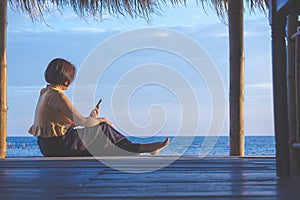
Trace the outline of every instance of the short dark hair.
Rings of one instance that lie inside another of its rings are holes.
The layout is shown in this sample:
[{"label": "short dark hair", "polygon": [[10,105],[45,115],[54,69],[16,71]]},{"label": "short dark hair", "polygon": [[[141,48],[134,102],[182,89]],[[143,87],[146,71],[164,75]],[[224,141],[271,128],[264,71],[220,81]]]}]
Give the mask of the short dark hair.
[{"label": "short dark hair", "polygon": [[[73,64],[66,60],[61,58],[55,58],[49,63],[45,71],[44,76],[45,74],[45,79],[48,83],[53,84],[57,84],[67,86],[74,80],[76,69]],[[64,84],[68,81],[68,85]]]}]

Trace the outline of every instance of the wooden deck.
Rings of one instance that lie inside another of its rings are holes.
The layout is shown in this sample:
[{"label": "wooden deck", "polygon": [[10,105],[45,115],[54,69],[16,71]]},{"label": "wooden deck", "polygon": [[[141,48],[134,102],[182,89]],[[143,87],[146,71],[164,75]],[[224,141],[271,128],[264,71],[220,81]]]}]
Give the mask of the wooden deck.
[{"label": "wooden deck", "polygon": [[139,157],[103,158],[105,162],[118,168],[118,170],[106,166],[96,159],[90,158],[8,158],[4,160],[0,160],[0,199],[104,199],[113,198],[118,199],[122,198],[129,199],[139,198],[168,199],[193,199],[197,198],[206,199],[250,199],[248,200],[269,199],[271,200],[280,199],[288,200],[293,199],[299,199],[300,189],[300,178],[295,177],[292,179],[280,180],[276,177],[275,162],[275,157],[213,157],[199,158],[195,156],[186,157],[182,157],[171,164],[161,169],[150,172],[146,172],[158,168],[172,160],[173,156],[158,156],[154,157],[138,156]]}]

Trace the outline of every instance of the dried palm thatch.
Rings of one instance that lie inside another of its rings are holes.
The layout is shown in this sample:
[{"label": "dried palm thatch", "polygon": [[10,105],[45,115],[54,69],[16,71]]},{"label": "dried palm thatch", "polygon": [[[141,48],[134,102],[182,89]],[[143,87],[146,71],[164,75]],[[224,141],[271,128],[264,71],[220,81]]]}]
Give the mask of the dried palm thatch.
[{"label": "dried palm thatch", "polygon": [[[20,10],[28,13],[33,20],[39,18],[43,18],[43,14],[48,13],[54,8],[59,10],[63,10],[64,8],[69,7],[73,9],[80,17],[91,16],[101,19],[104,14],[117,15],[124,15],[128,14],[132,17],[136,17],[149,18],[150,14],[156,13],[160,13],[162,5],[168,5],[177,6],[182,5],[186,5],[187,0],[128,0],[9,0],[10,7],[16,10]],[[228,7],[227,6],[229,0],[194,0],[198,2],[201,2],[203,7],[207,5],[206,4],[213,7],[219,17],[223,17],[227,16]],[[264,11],[268,9],[269,4],[269,0],[246,0],[249,9],[253,10],[257,8]]]},{"label": "dried palm thatch", "polygon": [[[229,0],[202,0],[202,4],[208,4],[212,6],[216,12],[219,17],[223,18],[227,16],[228,12],[228,4]],[[255,11],[253,10],[258,9],[262,11],[267,13],[267,12],[269,8],[269,1],[271,0],[245,0],[247,6],[250,11]],[[234,1],[238,1],[240,0],[236,0]]]},{"label": "dried palm thatch", "polygon": [[150,13],[156,13],[161,9],[161,5],[165,5],[170,2],[172,6],[173,5],[185,4],[186,0],[172,0],[168,1],[164,0],[160,1],[156,0],[9,0],[10,7],[16,10],[20,10],[28,13],[33,20],[41,17],[42,19],[44,13],[49,13],[54,8],[60,10],[62,10],[67,7],[71,8],[73,11],[81,17],[91,16],[101,19],[104,14],[117,15],[124,15],[128,14],[132,17],[136,17],[149,18]]}]

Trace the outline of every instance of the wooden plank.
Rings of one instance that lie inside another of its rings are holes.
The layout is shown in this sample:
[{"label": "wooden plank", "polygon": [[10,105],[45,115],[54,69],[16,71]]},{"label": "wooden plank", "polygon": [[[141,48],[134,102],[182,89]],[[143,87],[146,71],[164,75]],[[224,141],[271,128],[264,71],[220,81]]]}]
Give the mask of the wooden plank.
[{"label": "wooden plank", "polygon": [[[244,187],[242,188],[250,187],[256,190],[255,188],[258,187],[260,188],[269,187],[273,190],[274,189],[276,189],[276,185],[277,185],[276,181],[257,181],[239,182],[227,183],[223,181],[215,181],[209,182],[211,181],[201,182],[190,182],[189,181],[188,186],[194,188],[198,188],[197,190],[201,189],[202,188],[211,188],[213,185],[215,189],[216,189],[232,187]],[[143,181],[145,182],[135,182],[127,183],[125,184],[119,181],[111,181],[113,182],[103,181],[98,180],[96,181],[92,181],[88,182],[81,187],[80,186],[80,190],[87,188],[99,188],[104,189],[108,188],[110,189],[114,188],[114,189],[123,187],[127,188],[142,187],[149,187],[150,184],[155,184]],[[186,187],[186,185],[181,182],[163,182],[159,184],[155,183],[157,185],[161,187],[161,186],[174,189],[173,186],[180,187]]]},{"label": "wooden plank", "polygon": [[[185,166],[190,169],[206,171],[220,169],[224,169],[231,168],[237,171],[241,169],[246,170],[255,167],[256,170],[274,170],[275,168],[274,162],[275,162],[274,157],[264,158],[265,159],[259,158],[246,158],[248,159],[240,158],[226,158],[227,162],[221,161],[225,158],[210,158],[200,159],[196,157],[190,157],[188,158],[180,159],[173,163],[169,165],[172,168],[166,168],[169,170],[184,170]],[[26,169],[38,167],[43,169],[43,167],[48,168],[52,167],[67,168],[71,165],[78,168],[91,168],[96,167],[103,168],[107,167],[102,163],[97,160],[93,160],[89,161],[89,159],[73,160],[49,160],[46,158],[43,160],[22,160],[22,165],[13,160],[10,160],[3,163],[0,162],[0,167],[18,168],[22,168]],[[117,167],[122,170],[126,170],[130,171],[137,170],[143,171],[144,170],[159,169],[162,163],[166,162],[162,158],[148,157],[141,157],[140,160],[135,158],[127,158],[113,159],[113,166]],[[106,164],[109,158],[104,158],[106,159]],[[165,168],[161,169],[165,171]]]},{"label": "wooden plank", "polygon": [[261,175],[263,174],[254,174],[252,175],[250,174],[244,177],[244,174],[227,174],[222,176],[221,174],[187,174],[183,172],[182,173],[172,174],[174,175],[170,176],[163,174],[159,176],[154,176],[151,172],[147,175],[142,176],[138,174],[136,175],[120,174],[114,175],[110,174],[106,176],[96,177],[97,178],[92,178],[91,181],[98,180],[107,181],[111,181],[115,180],[127,182],[127,181],[131,182],[131,179],[136,181],[134,182],[145,182],[146,179],[151,179],[152,182],[160,183],[161,182],[178,182],[182,183],[201,182],[205,182],[205,180],[208,180],[212,182],[216,181],[217,182],[221,182],[225,180],[229,182],[260,181],[267,181],[271,180],[275,181],[276,179],[276,174],[272,173],[267,174],[263,176]]},{"label": "wooden plank", "polygon": [[99,188],[95,189],[85,189],[85,193],[77,193],[79,194],[74,193],[70,195],[60,196],[60,198],[82,198],[80,199],[89,198],[112,198],[110,197],[119,198],[127,197],[134,198],[155,198],[159,197],[170,198],[177,197],[188,198],[210,198],[215,199],[213,198],[228,197],[226,198],[232,197],[236,198],[238,197],[241,199],[246,198],[261,197],[267,199],[271,197],[277,197],[278,195],[277,190],[267,190],[270,188],[266,188],[266,190],[257,191],[257,188],[253,188],[246,191],[240,190],[243,188],[238,188],[235,190],[222,190],[201,191],[197,188],[184,187],[186,188],[190,188],[190,190],[182,190],[182,188],[176,188],[174,189],[158,187],[152,188],[144,188],[138,187],[140,188],[120,188],[108,191],[104,190],[99,190]]},{"label": "wooden plank", "polygon": [[64,159],[57,157],[59,158],[46,158],[42,157],[40,158],[31,158],[15,159],[7,158],[4,160],[0,160],[0,168],[33,168],[37,167],[44,168],[42,167],[49,168],[53,167],[55,168],[82,167],[86,168],[93,167],[99,167],[104,166],[102,163],[95,159],[87,158],[76,158]]}]

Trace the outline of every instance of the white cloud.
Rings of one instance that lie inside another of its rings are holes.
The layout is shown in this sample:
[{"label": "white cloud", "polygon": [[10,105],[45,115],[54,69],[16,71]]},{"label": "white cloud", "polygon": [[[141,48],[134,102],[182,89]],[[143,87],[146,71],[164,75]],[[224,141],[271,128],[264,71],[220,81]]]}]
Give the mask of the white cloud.
[{"label": "white cloud", "polygon": [[270,82],[259,82],[261,83],[248,84],[247,83],[246,88],[253,89],[264,89],[271,90],[272,88],[272,83]]},{"label": "white cloud", "polygon": [[200,14],[196,14],[196,16],[195,14],[193,18],[196,20],[198,20],[202,18]]},{"label": "white cloud", "polygon": [[105,33],[107,30],[99,28],[89,27],[85,28],[79,27],[76,27],[68,29],[72,32],[76,32],[83,33],[83,32],[88,33]]},{"label": "white cloud", "polygon": [[23,35],[27,34],[25,35],[31,34],[46,33],[56,33],[59,31],[50,28],[48,29],[35,29],[29,28],[26,28],[22,29],[18,29],[10,30],[9,33],[17,35]]},{"label": "white cloud", "polygon": [[257,19],[245,20],[244,25],[244,31],[245,37],[250,37],[255,36],[253,37],[260,36],[270,36],[271,32],[270,30],[270,26],[268,26],[268,22],[269,23],[267,18],[261,18]]},{"label": "white cloud", "polygon": [[46,86],[44,85],[29,85],[27,86],[8,86],[8,90],[20,91],[25,90],[38,90]]},{"label": "white cloud", "polygon": [[8,86],[8,93],[11,94],[22,94],[20,93],[24,94],[24,93],[26,94],[31,93],[29,94],[39,92],[41,89],[45,87],[45,85],[41,86]]}]

